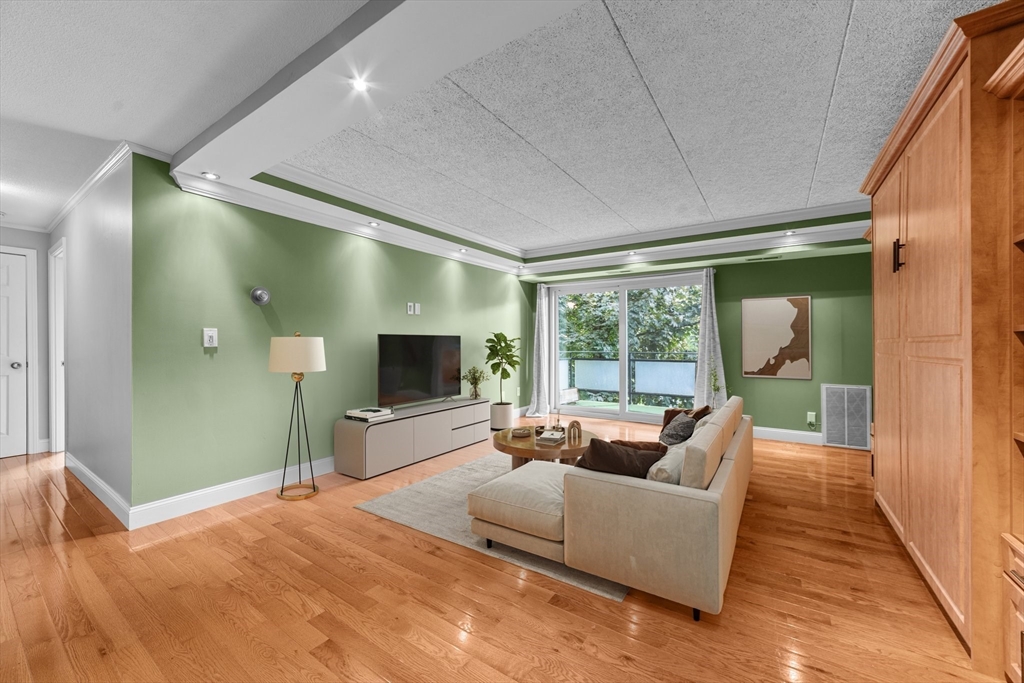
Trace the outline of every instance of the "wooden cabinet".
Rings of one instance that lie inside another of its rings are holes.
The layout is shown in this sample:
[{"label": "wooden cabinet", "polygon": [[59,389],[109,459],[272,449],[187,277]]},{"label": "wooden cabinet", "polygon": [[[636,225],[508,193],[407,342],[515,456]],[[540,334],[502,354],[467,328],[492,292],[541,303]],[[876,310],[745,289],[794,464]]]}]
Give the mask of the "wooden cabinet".
[{"label": "wooden cabinet", "polygon": [[1009,250],[1018,203],[1024,203],[1024,186],[1015,177],[1013,157],[1023,155],[1021,141],[1013,139],[1013,105],[985,91],[985,84],[1024,37],[1024,2],[1013,0],[955,20],[861,188],[872,197],[872,227],[875,382],[875,498],[972,656],[975,668],[991,675],[1002,675],[1006,652],[1004,578],[1000,568],[1000,535],[1011,528],[1011,500],[1024,500],[1007,483],[1015,466],[1024,474],[1021,450],[1012,447],[1012,424],[1024,416],[1015,414],[1014,386],[1024,355],[1014,356],[1014,320],[1015,283]]}]

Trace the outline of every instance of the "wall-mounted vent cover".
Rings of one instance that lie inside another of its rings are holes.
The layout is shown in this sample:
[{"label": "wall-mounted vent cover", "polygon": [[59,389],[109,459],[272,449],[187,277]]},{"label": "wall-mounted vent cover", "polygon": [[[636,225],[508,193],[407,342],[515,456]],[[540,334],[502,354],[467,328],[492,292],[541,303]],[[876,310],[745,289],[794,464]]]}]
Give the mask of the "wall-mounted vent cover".
[{"label": "wall-mounted vent cover", "polygon": [[871,400],[871,386],[837,385],[821,384],[822,431],[825,445],[868,450],[870,446]]}]

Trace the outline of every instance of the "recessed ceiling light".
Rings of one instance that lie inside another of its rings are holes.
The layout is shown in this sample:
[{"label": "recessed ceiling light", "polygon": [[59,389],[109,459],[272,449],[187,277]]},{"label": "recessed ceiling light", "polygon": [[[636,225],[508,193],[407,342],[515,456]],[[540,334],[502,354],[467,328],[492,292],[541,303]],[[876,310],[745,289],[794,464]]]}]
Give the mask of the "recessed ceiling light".
[{"label": "recessed ceiling light", "polygon": [[458,250],[462,253],[466,253],[468,250],[465,248],[461,248]]},{"label": "recessed ceiling light", "polygon": [[374,221],[371,221],[367,224],[371,227],[378,227],[379,225],[379,223]]},{"label": "recessed ceiling light", "polygon": [[791,231],[787,231],[783,234],[786,236],[792,236],[796,234],[796,231],[790,230]]},{"label": "recessed ceiling light", "polygon": [[635,251],[630,251],[629,250],[628,255],[635,255],[638,253]]},{"label": "recessed ceiling light", "polygon": [[517,268],[519,269],[523,269],[524,267],[524,265],[518,265]]},{"label": "recessed ceiling light", "polygon": [[368,83],[362,78],[356,78],[351,81],[352,88],[359,92],[366,92],[368,89]]},{"label": "recessed ceiling light", "polygon": [[221,177],[217,174],[209,171],[205,171],[200,174],[204,179],[210,180],[217,180]]}]

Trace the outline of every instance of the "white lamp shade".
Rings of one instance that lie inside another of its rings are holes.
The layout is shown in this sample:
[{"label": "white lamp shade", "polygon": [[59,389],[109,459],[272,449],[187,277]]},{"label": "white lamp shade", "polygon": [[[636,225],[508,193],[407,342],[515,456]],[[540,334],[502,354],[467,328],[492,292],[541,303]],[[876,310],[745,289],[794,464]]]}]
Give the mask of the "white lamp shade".
[{"label": "white lamp shade", "polygon": [[298,337],[271,337],[271,343],[269,361],[269,371],[280,373],[300,373],[326,371],[326,366],[323,337]]}]

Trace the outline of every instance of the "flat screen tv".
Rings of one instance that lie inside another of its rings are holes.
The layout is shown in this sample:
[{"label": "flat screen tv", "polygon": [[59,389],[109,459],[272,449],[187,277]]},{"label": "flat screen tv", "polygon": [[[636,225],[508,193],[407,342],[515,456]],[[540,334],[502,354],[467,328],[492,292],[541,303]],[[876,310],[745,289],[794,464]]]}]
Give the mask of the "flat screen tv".
[{"label": "flat screen tv", "polygon": [[389,406],[461,395],[461,336],[379,334],[378,339],[378,406]]}]

